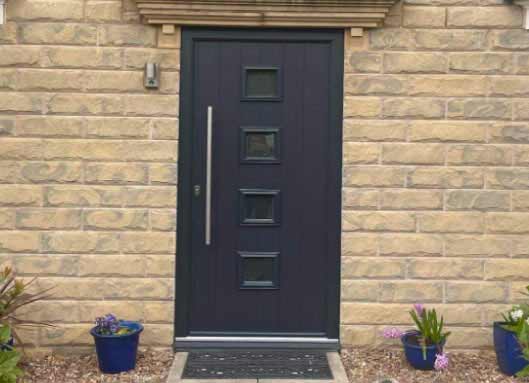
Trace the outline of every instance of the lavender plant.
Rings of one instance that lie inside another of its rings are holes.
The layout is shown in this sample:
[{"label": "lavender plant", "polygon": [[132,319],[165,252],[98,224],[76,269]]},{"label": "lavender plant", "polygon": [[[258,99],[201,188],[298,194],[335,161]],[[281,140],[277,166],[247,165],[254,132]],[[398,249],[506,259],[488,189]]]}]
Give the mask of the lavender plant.
[{"label": "lavender plant", "polygon": [[123,335],[132,331],[125,326],[121,326],[121,323],[114,314],[108,314],[102,317],[97,317],[95,321],[96,326],[95,329],[96,333],[100,335]]}]

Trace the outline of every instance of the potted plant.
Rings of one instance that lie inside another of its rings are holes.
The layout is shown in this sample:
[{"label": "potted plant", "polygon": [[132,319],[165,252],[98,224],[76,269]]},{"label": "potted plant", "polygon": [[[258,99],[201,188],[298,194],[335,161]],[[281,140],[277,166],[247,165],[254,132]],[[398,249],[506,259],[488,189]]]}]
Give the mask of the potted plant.
[{"label": "potted plant", "polygon": [[[502,314],[504,320],[500,322],[494,322],[493,329],[493,333],[494,345],[498,363],[500,370],[505,374],[511,376],[515,375],[519,377],[524,377],[529,376],[529,304],[525,304],[516,305],[506,314]],[[529,286],[526,287],[527,292],[521,294],[528,296]]]},{"label": "potted plant", "polygon": [[52,288],[37,292],[28,292],[29,287],[36,279],[25,282],[17,278],[14,270],[9,267],[0,268],[0,382],[5,383],[16,383],[18,377],[22,376],[23,372],[17,366],[22,355],[15,348],[15,339],[18,345],[24,345],[16,332],[17,327],[53,326],[45,322],[39,322],[23,319],[18,315],[18,311],[23,307],[48,297],[47,293]]},{"label": "potted plant", "polygon": [[422,304],[415,304],[414,309],[409,312],[412,319],[416,326],[416,329],[403,332],[396,328],[386,328],[383,333],[384,337],[390,339],[401,339],[407,360],[414,368],[421,370],[443,370],[447,368],[449,363],[448,357],[444,352],[444,347],[450,332],[444,332],[444,321],[443,316],[439,319],[435,309],[428,310]]},{"label": "potted plant", "polygon": [[4,325],[0,325],[0,349],[0,382],[5,383],[16,383],[18,377],[22,376],[23,372],[17,366],[21,356],[19,352],[14,349],[13,344],[13,339],[10,326]]},{"label": "potted plant", "polygon": [[108,314],[103,317],[96,318],[96,326],[91,329],[90,333],[94,338],[98,360],[99,367],[102,372],[112,374],[131,370],[135,368],[140,333],[143,331],[143,326],[138,322],[119,320],[113,314]]}]

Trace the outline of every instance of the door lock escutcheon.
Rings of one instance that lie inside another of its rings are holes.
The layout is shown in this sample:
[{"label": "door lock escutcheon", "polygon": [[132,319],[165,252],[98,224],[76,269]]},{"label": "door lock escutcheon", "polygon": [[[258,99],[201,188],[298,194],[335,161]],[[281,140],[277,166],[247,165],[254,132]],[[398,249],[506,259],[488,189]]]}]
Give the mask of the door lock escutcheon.
[{"label": "door lock escutcheon", "polygon": [[199,197],[201,193],[201,186],[199,185],[194,185],[193,189],[194,195],[195,197]]}]

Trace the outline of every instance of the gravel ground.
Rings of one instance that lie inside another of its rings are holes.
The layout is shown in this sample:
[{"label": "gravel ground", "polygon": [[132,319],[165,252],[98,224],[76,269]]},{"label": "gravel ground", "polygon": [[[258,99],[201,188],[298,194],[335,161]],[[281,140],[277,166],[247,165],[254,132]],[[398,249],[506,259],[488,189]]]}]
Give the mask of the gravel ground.
[{"label": "gravel ground", "polygon": [[171,351],[164,351],[147,350],[139,352],[135,371],[114,375],[105,375],[100,373],[97,364],[97,359],[95,355],[73,356],[69,356],[51,355],[39,358],[31,358],[23,362],[21,366],[25,372],[25,376],[19,381],[22,383],[111,383],[115,382],[126,383],[164,383],[167,377],[174,355]]},{"label": "gravel ground", "polygon": [[417,371],[408,365],[402,351],[379,348],[370,348],[368,349],[348,349],[342,351],[342,358],[350,380],[354,383],[374,383],[383,378],[392,378],[401,383],[500,383],[528,382],[528,380],[510,378],[502,374],[498,369],[494,352],[490,351],[475,353],[448,353],[450,360],[450,367],[442,373]]}]

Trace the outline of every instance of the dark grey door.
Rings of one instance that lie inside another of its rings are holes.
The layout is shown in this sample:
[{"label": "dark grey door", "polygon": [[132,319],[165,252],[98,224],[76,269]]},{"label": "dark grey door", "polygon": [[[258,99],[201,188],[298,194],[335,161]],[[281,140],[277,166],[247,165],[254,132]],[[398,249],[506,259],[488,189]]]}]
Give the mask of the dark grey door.
[{"label": "dark grey door", "polygon": [[183,96],[191,99],[183,105],[181,129],[188,130],[190,147],[188,154],[188,183],[181,186],[191,189],[186,204],[190,220],[188,262],[183,264],[189,274],[188,291],[187,335],[206,335],[337,336],[339,282],[340,132],[342,79],[341,32],[217,31],[184,31],[184,55],[190,55],[184,63],[183,77],[187,73],[191,78]]}]

